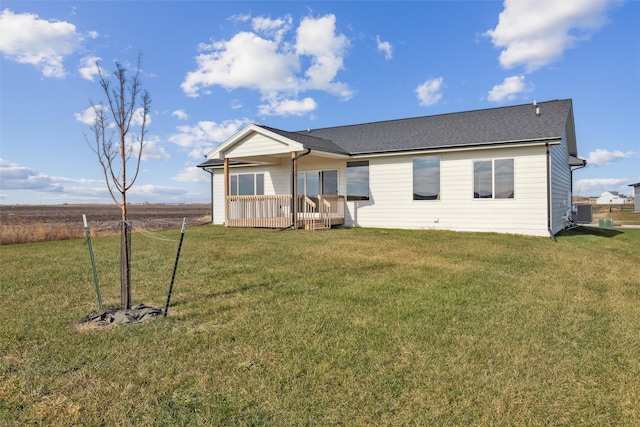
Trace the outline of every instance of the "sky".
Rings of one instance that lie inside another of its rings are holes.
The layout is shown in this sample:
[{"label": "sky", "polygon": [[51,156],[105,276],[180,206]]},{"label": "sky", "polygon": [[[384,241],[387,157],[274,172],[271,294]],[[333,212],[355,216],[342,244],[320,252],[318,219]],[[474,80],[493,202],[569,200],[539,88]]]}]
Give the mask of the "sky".
[{"label": "sky", "polygon": [[[152,99],[139,175],[127,198],[132,203],[209,203],[209,174],[197,168],[208,152],[250,122],[292,131],[431,115],[572,98],[579,156],[588,161],[588,167],[574,171],[574,195],[597,196],[606,190],[632,195],[630,184],[640,182],[640,0],[605,0],[405,1],[255,1],[1,1],[0,6],[0,204],[112,203],[101,166],[92,148],[91,124],[95,116],[91,106],[107,102],[97,76],[97,65],[110,77],[118,61],[133,75],[139,55],[142,59],[140,80]],[[140,130],[132,127],[128,144],[133,146]]]}]

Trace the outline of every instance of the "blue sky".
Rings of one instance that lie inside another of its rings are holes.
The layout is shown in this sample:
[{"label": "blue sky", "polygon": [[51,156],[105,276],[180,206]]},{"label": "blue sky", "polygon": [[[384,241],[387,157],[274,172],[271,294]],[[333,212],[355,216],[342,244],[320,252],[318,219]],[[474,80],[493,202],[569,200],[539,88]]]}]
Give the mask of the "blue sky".
[{"label": "blue sky", "polygon": [[508,0],[500,1],[319,2],[109,1],[2,1],[0,11],[0,204],[110,203],[102,171],[84,136],[90,136],[90,102],[106,102],[95,74],[95,61],[111,73],[114,61],[134,66],[139,52],[143,55],[142,84],[152,97],[149,131],[138,180],[129,193],[130,202],[199,203],[209,201],[209,175],[195,167],[205,159],[204,154],[248,123],[258,123],[290,131],[479,109],[565,98],[573,98],[579,156],[588,160],[589,166],[574,173],[574,194],[593,196],[610,189],[631,195],[629,184],[640,182],[640,1],[583,0],[549,1]]}]

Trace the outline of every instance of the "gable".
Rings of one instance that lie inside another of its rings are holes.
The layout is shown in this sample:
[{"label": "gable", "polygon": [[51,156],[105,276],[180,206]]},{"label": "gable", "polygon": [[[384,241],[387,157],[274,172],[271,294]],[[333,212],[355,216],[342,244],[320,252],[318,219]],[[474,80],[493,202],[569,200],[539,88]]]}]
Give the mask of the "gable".
[{"label": "gable", "polygon": [[277,156],[293,152],[300,151],[304,149],[303,145],[276,133],[270,131],[254,124],[249,124],[222,144],[212,150],[206,155],[208,159],[243,159],[248,158]]},{"label": "gable", "polygon": [[289,153],[297,148],[301,150],[301,147],[294,147],[288,142],[275,139],[257,132],[253,132],[224,151],[225,157],[234,158],[240,158],[252,156],[269,156]]}]

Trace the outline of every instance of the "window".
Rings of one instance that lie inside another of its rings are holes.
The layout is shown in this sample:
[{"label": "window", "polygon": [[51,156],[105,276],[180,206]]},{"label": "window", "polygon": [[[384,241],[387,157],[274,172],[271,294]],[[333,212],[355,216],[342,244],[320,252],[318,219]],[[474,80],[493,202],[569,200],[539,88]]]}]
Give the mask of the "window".
[{"label": "window", "polygon": [[413,158],[413,200],[440,200],[440,156],[424,156]]},{"label": "window", "polygon": [[338,195],[338,170],[327,170],[325,171],[314,171],[299,173],[298,176],[298,193],[303,194],[309,197],[315,197],[320,194],[327,195]]},{"label": "window", "polygon": [[347,162],[347,200],[353,201],[362,200],[369,200],[369,161],[354,161],[352,162]]},{"label": "window", "polygon": [[474,198],[485,198],[502,199],[507,198],[514,199],[514,159],[498,159],[494,160],[474,161]]},{"label": "window", "polygon": [[264,174],[239,174],[230,176],[230,195],[264,195]]},{"label": "window", "polygon": [[495,198],[505,198],[514,199],[514,159],[500,159],[495,161]]}]

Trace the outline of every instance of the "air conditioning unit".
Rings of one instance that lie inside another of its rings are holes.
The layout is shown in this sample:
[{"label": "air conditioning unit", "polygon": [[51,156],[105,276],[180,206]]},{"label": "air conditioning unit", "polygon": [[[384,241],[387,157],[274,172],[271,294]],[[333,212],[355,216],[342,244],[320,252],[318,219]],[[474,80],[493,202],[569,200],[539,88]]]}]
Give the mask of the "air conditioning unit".
[{"label": "air conditioning unit", "polygon": [[577,204],[573,205],[572,214],[572,218],[573,222],[580,224],[589,224],[593,222],[592,205],[590,204]]}]

